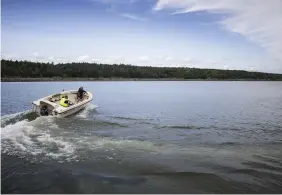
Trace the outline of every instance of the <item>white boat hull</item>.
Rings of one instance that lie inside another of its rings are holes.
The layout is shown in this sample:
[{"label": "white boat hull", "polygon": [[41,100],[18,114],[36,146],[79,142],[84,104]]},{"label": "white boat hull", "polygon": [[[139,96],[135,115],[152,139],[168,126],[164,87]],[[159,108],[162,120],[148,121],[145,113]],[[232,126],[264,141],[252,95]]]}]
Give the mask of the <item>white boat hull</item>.
[{"label": "white boat hull", "polygon": [[[46,106],[48,110],[48,115],[59,117],[61,118],[69,116],[74,114],[80,111],[86,107],[91,102],[93,98],[92,93],[88,92],[84,95],[84,99],[79,101],[78,102],[77,95],[77,91],[64,91],[64,92],[57,94],[48,96],[35,101],[32,104],[32,110],[40,116],[42,116],[42,115],[41,111],[42,107]],[[69,98],[69,99],[73,104],[68,107],[64,107],[59,104],[61,94],[62,96],[63,94],[67,94]]]}]

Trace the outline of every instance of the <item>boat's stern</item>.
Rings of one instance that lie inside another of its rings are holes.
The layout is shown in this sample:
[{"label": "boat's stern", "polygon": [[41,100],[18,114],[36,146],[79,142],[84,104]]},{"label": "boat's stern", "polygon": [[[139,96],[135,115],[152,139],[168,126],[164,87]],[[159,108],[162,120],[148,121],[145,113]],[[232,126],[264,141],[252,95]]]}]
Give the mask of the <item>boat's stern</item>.
[{"label": "boat's stern", "polygon": [[32,111],[38,114],[39,116],[54,115],[54,111],[58,105],[56,105],[56,104],[46,100],[42,99],[35,101],[32,103]]},{"label": "boat's stern", "polygon": [[39,101],[36,101],[32,102],[32,112],[34,112],[38,114],[40,114],[40,102]]}]

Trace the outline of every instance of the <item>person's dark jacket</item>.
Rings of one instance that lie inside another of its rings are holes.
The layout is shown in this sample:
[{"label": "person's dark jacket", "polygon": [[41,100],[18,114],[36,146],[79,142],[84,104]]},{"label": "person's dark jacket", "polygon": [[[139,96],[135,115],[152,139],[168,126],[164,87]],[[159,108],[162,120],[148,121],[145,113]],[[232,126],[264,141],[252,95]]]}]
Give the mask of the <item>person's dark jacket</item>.
[{"label": "person's dark jacket", "polygon": [[81,98],[83,97],[83,93],[86,93],[86,91],[81,88],[79,88],[78,93],[78,97]]}]

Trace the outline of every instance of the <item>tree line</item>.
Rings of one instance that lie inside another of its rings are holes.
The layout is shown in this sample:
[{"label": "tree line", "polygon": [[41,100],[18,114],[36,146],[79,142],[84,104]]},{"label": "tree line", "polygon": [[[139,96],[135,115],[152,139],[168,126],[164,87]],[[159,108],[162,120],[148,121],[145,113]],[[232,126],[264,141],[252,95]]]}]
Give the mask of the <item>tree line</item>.
[{"label": "tree line", "polygon": [[7,60],[1,59],[1,74],[2,78],[50,78],[54,77],[69,78],[124,78],[157,79],[161,79],[165,78],[172,79],[214,79],[225,80],[229,79],[256,80],[282,80],[282,74],[278,74],[257,72],[252,72],[240,70],[229,70],[207,69],[176,67],[161,67],[141,66],[137,66],[122,64],[116,64],[108,65],[110,64],[87,63],[84,62],[80,63],[59,63],[59,64],[35,62],[27,61]]}]

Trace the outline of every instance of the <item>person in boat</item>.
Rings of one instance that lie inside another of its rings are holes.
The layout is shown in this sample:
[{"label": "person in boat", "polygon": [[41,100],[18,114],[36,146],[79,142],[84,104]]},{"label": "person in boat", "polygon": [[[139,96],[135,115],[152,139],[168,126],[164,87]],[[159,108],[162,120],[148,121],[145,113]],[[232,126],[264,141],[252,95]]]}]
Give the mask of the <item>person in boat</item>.
[{"label": "person in boat", "polygon": [[60,101],[60,105],[64,107],[68,107],[70,105],[70,101],[68,100],[68,96],[67,95],[63,95]]},{"label": "person in boat", "polygon": [[84,87],[80,87],[77,93],[78,98],[82,100],[83,98],[83,94],[86,93],[88,93],[82,88]]},{"label": "person in boat", "polygon": [[44,116],[48,116],[48,109],[46,105],[44,106],[43,106],[40,112],[41,115]]}]

